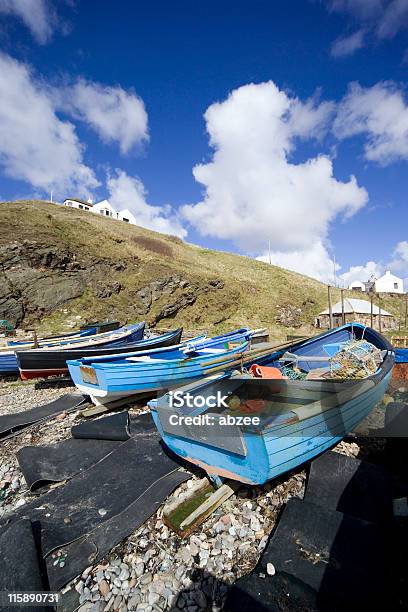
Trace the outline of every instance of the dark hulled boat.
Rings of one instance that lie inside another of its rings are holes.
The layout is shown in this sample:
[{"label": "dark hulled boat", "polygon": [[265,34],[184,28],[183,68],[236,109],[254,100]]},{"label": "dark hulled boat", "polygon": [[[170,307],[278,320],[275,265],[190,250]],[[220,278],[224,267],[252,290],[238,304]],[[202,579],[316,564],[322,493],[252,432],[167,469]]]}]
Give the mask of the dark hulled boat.
[{"label": "dark hulled boat", "polygon": [[143,338],[145,326],[143,322],[105,335],[99,340],[97,335],[86,339],[82,342],[68,343],[55,347],[47,347],[25,350],[16,350],[15,353],[21,378],[25,380],[33,378],[44,377],[66,374],[68,370],[66,360],[79,358],[85,355],[95,355],[108,354],[120,351],[125,352],[132,350],[138,350],[133,348]]}]

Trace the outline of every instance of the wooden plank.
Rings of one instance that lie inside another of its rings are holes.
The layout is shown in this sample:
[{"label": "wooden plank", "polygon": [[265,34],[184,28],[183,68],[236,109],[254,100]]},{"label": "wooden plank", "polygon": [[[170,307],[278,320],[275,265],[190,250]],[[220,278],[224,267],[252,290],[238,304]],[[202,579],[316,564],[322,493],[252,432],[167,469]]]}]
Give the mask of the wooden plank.
[{"label": "wooden plank", "polygon": [[[236,492],[241,485],[239,481],[229,481],[223,484],[219,489],[215,490],[209,482],[207,478],[198,482],[196,486],[170,505],[164,508],[163,517],[165,524],[181,537],[185,537],[189,535],[201,524],[218,508],[230,497]],[[185,516],[186,511],[189,513]]]}]

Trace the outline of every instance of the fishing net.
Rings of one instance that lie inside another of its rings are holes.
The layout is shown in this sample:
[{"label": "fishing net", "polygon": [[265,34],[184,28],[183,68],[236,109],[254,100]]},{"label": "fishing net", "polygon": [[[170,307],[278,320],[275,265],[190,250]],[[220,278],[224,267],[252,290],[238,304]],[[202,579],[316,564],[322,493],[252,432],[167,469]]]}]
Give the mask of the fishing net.
[{"label": "fishing net", "polygon": [[334,355],[329,359],[330,367],[330,374],[332,378],[348,379],[365,378],[375,373],[382,360],[381,350],[366,340],[351,340],[343,344],[342,348]]},{"label": "fishing net", "polygon": [[307,375],[307,372],[300,370],[298,367],[294,366],[282,366],[281,369],[283,376],[291,380],[302,380],[306,379]]}]

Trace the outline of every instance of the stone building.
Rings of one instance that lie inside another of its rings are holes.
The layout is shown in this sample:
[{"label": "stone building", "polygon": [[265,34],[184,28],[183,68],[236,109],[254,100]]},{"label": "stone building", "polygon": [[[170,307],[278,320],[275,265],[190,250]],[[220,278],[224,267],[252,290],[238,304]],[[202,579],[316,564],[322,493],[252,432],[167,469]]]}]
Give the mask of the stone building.
[{"label": "stone building", "polygon": [[[371,327],[371,306],[370,301],[359,299],[344,298],[344,304],[345,322],[358,322]],[[398,325],[396,318],[392,314],[385,310],[374,304],[373,305],[373,327],[378,330],[380,326],[379,320],[381,315],[381,329],[384,331],[397,329]],[[322,329],[328,329],[330,325],[329,316],[329,308],[319,314],[315,320],[315,327]],[[340,300],[338,303],[334,304],[332,308],[333,320],[333,327],[338,327],[342,325],[342,304]]]}]

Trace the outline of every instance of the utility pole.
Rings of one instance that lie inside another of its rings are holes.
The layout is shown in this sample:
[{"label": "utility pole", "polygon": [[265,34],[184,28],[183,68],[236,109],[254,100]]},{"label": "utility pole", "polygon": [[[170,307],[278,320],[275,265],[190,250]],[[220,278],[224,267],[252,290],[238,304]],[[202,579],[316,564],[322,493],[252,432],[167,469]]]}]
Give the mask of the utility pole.
[{"label": "utility pole", "polygon": [[328,297],[329,317],[329,329],[333,329],[333,315],[332,310],[331,291],[331,287],[332,286],[328,285]]},{"label": "utility pole", "polygon": [[50,196],[50,202],[53,203],[53,192],[51,189]]},{"label": "utility pole", "polygon": [[271,243],[269,239],[268,242],[268,249],[269,261],[270,266],[271,264]]},{"label": "utility pole", "polygon": [[336,267],[336,263],[335,254],[333,254],[333,267],[334,283],[334,287],[337,287]]},{"label": "utility pole", "polygon": [[345,320],[345,316],[344,299],[344,289],[341,289],[341,298],[342,316],[342,325],[345,325],[346,321]]},{"label": "utility pole", "polygon": [[407,325],[408,309],[408,297],[406,293],[405,295],[405,316],[404,329],[407,329]]},{"label": "utility pole", "polygon": [[403,299],[401,296],[399,307],[399,317],[398,330],[401,331],[402,315],[403,303]]}]

